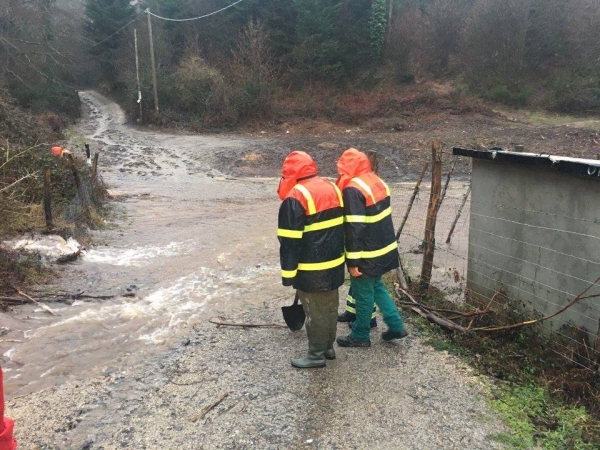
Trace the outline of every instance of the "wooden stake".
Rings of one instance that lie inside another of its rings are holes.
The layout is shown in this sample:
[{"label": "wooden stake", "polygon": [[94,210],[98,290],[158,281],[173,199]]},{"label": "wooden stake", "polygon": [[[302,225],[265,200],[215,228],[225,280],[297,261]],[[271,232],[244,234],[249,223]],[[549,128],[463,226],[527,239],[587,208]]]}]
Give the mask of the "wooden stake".
[{"label": "wooden stake", "polygon": [[432,174],[431,191],[425,230],[425,237],[424,241],[425,245],[420,281],[420,289],[424,291],[428,290],[430,283],[433,265],[435,246],[435,230],[438,210],[439,206],[441,190],[441,169],[442,165],[441,160],[441,145],[438,141],[434,141],[432,145]]},{"label": "wooden stake", "polygon": [[455,228],[460,217],[462,213],[464,207],[466,203],[468,197],[471,191],[471,185],[469,185],[469,187],[463,198],[463,200],[455,218],[453,222],[447,238],[446,240],[446,244],[449,244]]},{"label": "wooden stake", "polygon": [[399,240],[404,227],[406,223],[413,205],[413,204],[420,189],[420,186],[429,165],[429,162],[426,162],[424,165],[418,180],[416,184],[405,214],[402,222],[396,234],[396,240]]},{"label": "wooden stake", "polygon": [[49,166],[44,166],[44,210],[45,214],[46,228],[48,231],[52,229],[53,225],[51,205],[51,170]]},{"label": "wooden stake", "polygon": [[98,162],[99,156],[99,152],[95,152],[92,167],[92,179],[96,179],[97,175]]},{"label": "wooden stake", "polygon": [[89,213],[88,205],[86,196],[84,194],[79,175],[76,167],[75,160],[72,154],[68,153],[66,156],[69,161],[70,166],[73,174],[76,186],[80,199],[83,210],[86,215]]}]

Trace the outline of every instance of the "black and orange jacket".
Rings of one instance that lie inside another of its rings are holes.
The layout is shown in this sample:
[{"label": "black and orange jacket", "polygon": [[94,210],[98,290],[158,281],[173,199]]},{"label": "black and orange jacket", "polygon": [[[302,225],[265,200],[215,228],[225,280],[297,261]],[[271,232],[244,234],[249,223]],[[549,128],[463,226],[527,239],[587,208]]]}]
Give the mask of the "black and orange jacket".
[{"label": "black and orange jacket", "polygon": [[344,283],[344,261],[343,205],[341,191],[332,183],[318,176],[317,166],[309,155],[303,152],[293,152],[285,159],[282,170],[283,174],[278,191],[279,196],[283,201],[280,207],[278,223],[278,237],[280,244],[280,258],[283,285],[288,286],[310,293],[332,291]]},{"label": "black and orange jacket", "polygon": [[391,214],[390,195],[389,187],[372,171],[370,163],[366,155],[355,149],[348,149],[343,153],[338,162],[337,166],[340,176],[337,181],[338,187],[342,190],[344,206],[346,260],[348,267],[357,267],[365,276],[374,277],[380,276],[391,270],[399,267],[399,256]]}]

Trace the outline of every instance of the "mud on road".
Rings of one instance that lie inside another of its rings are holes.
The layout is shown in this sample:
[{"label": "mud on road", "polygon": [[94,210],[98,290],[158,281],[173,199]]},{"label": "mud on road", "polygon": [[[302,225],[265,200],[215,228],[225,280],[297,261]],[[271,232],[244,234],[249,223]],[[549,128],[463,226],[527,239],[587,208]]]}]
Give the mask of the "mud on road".
[{"label": "mud on road", "polygon": [[[456,358],[429,348],[414,331],[410,338],[396,344],[382,343],[376,330],[371,349],[338,349],[338,358],[324,370],[298,371],[289,367],[289,358],[305,352],[305,331],[294,334],[284,329],[245,329],[217,327],[207,320],[216,316],[236,322],[281,322],[280,307],[291,302],[291,292],[280,285],[276,231],[277,200],[275,193],[281,161],[290,150],[301,147],[314,154],[325,175],[332,175],[339,152],[348,145],[377,150],[386,159],[381,172],[391,183],[413,179],[429,153],[427,140],[441,136],[449,148],[486,137],[497,146],[501,135],[508,145],[514,137],[533,150],[537,135],[555,133],[558,149],[575,136],[560,137],[565,129],[515,123],[499,117],[474,117],[459,124],[456,117],[435,118],[398,133],[361,134],[358,130],[318,136],[181,135],[139,130],[127,125],[119,107],[93,91],[80,94],[89,112],[79,129],[100,153],[100,170],[116,201],[109,229],[94,234],[95,247],[88,249],[80,263],[64,267],[56,286],[64,290],[117,294],[113,300],[56,306],[59,317],[51,317],[29,307],[14,311],[6,338],[21,342],[2,342],[9,415],[16,419],[16,434],[22,449],[196,449],[200,448],[445,449],[479,449],[502,448],[492,437],[505,428],[486,406],[487,384]],[[223,401],[201,417],[202,410],[227,394]],[[459,167],[458,177],[468,176],[468,165]],[[128,290],[136,294],[135,299],[118,296]],[[338,334],[347,334],[347,326],[339,324]],[[593,154],[595,143],[581,150]],[[587,138],[587,130],[571,131]]]}]

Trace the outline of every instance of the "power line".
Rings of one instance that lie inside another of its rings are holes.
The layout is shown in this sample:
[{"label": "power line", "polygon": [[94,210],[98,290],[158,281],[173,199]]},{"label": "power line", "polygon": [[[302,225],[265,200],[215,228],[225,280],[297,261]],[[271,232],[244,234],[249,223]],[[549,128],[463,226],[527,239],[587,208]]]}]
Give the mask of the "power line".
[{"label": "power line", "polygon": [[210,13],[201,16],[183,19],[176,19],[163,17],[153,13],[148,9],[145,12],[156,18],[168,21],[177,22],[184,22],[197,20],[212,16],[228,9],[242,2],[244,0],[237,0],[237,1],[225,7]]},{"label": "power line", "polygon": [[118,34],[126,28],[137,20],[143,13],[144,12],[140,12],[140,13],[136,15],[136,17],[119,29],[112,34],[108,36],[104,39],[96,43],[87,49],[91,49],[105,42],[111,38]]}]

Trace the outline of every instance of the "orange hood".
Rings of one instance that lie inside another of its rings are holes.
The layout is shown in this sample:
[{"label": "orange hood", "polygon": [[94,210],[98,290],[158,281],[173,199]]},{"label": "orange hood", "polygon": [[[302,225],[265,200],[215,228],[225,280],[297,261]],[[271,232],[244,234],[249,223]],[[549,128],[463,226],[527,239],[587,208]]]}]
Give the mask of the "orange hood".
[{"label": "orange hood", "polygon": [[313,176],[318,175],[318,168],[312,157],[305,152],[301,151],[294,151],[285,158],[282,168],[282,177],[277,191],[280,199],[284,200],[295,185],[302,179]]},{"label": "orange hood", "polygon": [[337,170],[340,175],[336,182],[337,186],[342,190],[346,187],[351,180],[356,177],[364,174],[372,172],[371,164],[366,154],[354,148],[350,148],[343,152],[337,164]]}]

